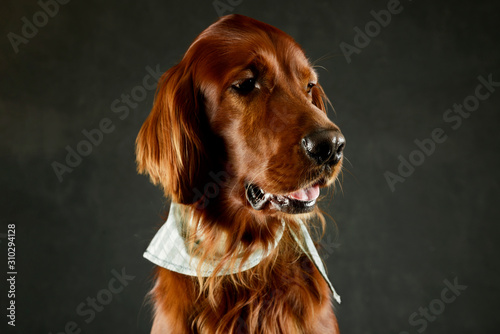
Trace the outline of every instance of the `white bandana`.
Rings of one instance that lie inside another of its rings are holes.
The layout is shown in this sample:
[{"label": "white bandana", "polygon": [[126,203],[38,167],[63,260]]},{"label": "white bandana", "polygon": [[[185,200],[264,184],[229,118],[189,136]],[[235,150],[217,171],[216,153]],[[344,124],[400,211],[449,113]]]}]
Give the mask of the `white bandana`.
[{"label": "white bandana", "polygon": [[[154,237],[144,254],[145,258],[157,265],[172,271],[186,275],[193,276],[197,276],[197,268],[199,264],[199,259],[190,255],[185,243],[185,239],[182,235],[183,227],[183,220],[179,204],[172,203],[170,209],[169,215],[167,220]],[[340,304],[341,300],[328,278],[324,265],[303,222],[298,220],[301,229],[299,237],[292,232],[293,236],[302,250],[310,259],[315,265],[329,286],[336,301]],[[241,271],[249,269],[255,266],[273,250],[269,249],[266,253],[263,249],[254,251],[241,267]],[[214,271],[217,264],[206,261],[201,264],[201,276],[206,277],[210,276]],[[238,259],[233,267],[229,269],[219,271],[216,275],[226,275],[230,273],[235,273],[239,271],[241,259]],[[274,243],[273,248],[277,246],[282,237],[285,225],[284,220],[282,227],[278,230],[276,239]]]}]

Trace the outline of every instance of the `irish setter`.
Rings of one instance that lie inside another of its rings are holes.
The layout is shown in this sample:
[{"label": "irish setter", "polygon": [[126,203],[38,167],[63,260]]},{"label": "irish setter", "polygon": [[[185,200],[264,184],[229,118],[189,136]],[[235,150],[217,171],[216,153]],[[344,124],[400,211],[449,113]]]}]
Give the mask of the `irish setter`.
[{"label": "irish setter", "polygon": [[[309,235],[307,229],[312,226],[324,227],[324,220],[316,205],[321,189],[333,184],[341,169],[345,141],[338,127],[327,118],[325,105],[328,101],[318,81],[318,77],[299,45],[288,35],[272,26],[241,15],[230,15],[221,18],[201,33],[191,45],[180,62],[165,73],[158,84],[154,105],[137,138],[136,151],[139,172],[149,174],[152,183],[161,185],[166,196],[174,203],[170,211],[175,232],[167,231],[163,238],[178,236],[182,242],[158,240],[165,258],[157,259],[155,253],[146,256],[157,264],[155,285],[151,292],[155,312],[152,333],[263,333],[338,333],[337,321],[333,311],[333,296],[337,296],[325,275],[315,249],[307,248]],[[182,252],[188,252],[189,260],[172,260]]]}]

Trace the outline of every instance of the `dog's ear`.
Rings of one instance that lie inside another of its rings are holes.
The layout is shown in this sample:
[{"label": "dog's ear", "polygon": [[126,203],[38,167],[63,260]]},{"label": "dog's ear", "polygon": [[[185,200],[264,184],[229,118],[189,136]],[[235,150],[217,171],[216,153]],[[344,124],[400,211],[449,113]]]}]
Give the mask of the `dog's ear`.
[{"label": "dog's ear", "polygon": [[208,158],[203,146],[203,141],[200,123],[203,106],[200,101],[189,68],[181,62],[165,73],[159,81],[152,110],[143,125],[136,140],[136,157],[138,171],[143,174],[149,174],[151,181],[162,186],[166,196],[171,197],[173,201],[184,204],[191,204],[200,199],[196,197],[197,192],[195,187],[202,182],[204,170],[208,165]]}]

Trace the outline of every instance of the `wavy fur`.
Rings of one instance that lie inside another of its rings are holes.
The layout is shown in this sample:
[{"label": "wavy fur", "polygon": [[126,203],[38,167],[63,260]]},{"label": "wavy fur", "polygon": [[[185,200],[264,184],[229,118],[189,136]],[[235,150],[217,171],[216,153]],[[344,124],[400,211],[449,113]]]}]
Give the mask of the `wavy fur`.
[{"label": "wavy fur", "polygon": [[[186,227],[186,240],[193,253],[203,259],[221,261],[215,273],[209,277],[189,277],[161,268],[156,269],[156,285],[150,293],[156,309],[152,333],[266,333],[339,333],[328,286],[315,266],[301,250],[291,233],[299,234],[298,216],[279,212],[270,207],[257,211],[248,204],[245,195],[245,183],[254,182],[271,193],[285,194],[305,186],[326,172],[313,166],[299,149],[300,138],[317,128],[337,128],[326,116],[325,104],[326,96],[318,83],[307,93],[308,81],[318,78],[299,47],[292,38],[276,28],[243,16],[231,15],[221,19],[202,32],[189,48],[181,62],[163,75],[158,85],[154,106],[139,133],[136,143],[138,171],[149,175],[152,182],[161,185],[166,196],[173,201],[183,204],[185,220],[193,222]],[[246,260],[256,249],[271,249],[270,254],[255,267],[232,275],[216,276],[217,271],[228,265],[234,267],[239,256]],[[236,91],[235,85],[250,75],[259,76],[259,91],[250,96]],[[303,221],[325,223],[317,208],[313,213],[299,215]],[[340,169],[340,164],[323,176],[325,187],[334,181]],[[286,225],[282,239],[276,248],[272,246],[283,219]]]}]

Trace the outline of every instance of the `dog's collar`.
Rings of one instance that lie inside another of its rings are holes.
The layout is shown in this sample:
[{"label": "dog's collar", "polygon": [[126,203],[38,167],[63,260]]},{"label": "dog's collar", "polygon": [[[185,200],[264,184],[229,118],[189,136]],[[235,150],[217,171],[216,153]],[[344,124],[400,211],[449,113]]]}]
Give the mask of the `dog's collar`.
[{"label": "dog's collar", "polygon": [[[167,220],[154,237],[144,254],[145,258],[157,265],[172,271],[186,275],[193,276],[197,276],[197,269],[199,264],[199,259],[190,255],[183,236],[184,220],[180,209],[180,205],[176,203],[171,203],[170,210]],[[298,220],[301,229],[300,235],[292,234],[302,250],[310,259],[315,265],[328,284],[336,301],[340,303],[340,297],[336,292],[327,275],[324,265],[303,222]],[[240,266],[240,259],[238,259],[235,265],[231,268],[227,268],[218,272],[217,275],[225,275],[250,269],[260,263],[272,250],[265,251],[261,249],[251,254],[249,258]],[[202,277],[208,277],[213,273],[218,263],[204,261],[200,267],[200,273]],[[284,220],[283,224],[277,233],[276,239],[273,246],[273,249],[277,246],[282,237],[285,226]]]}]

